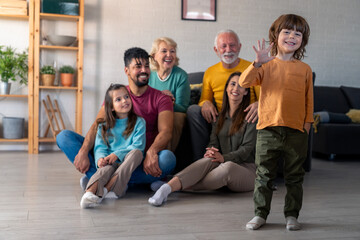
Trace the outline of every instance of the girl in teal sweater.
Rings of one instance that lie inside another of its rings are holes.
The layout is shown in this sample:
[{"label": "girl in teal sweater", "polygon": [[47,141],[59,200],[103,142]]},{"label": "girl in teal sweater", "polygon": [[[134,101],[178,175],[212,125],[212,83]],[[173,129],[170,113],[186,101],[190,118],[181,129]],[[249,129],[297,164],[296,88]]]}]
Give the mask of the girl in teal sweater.
[{"label": "girl in teal sweater", "polygon": [[98,123],[98,129],[95,142],[94,151],[95,160],[98,170],[91,178],[86,188],[86,191],[81,200],[80,205],[83,209],[96,206],[105,198],[111,198],[115,199],[124,195],[126,191],[128,183],[132,173],[142,162],[146,136],[145,126],[145,120],[135,114],[132,106],[132,102],[129,93],[124,85],[118,84],[111,84],[106,93],[104,103],[105,115]]}]

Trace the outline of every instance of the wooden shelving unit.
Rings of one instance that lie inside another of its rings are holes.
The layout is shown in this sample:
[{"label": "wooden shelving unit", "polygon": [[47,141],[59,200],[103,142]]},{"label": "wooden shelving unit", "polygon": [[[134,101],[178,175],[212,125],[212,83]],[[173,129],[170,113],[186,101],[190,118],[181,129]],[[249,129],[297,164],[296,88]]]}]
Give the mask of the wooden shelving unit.
[{"label": "wooden shelving unit", "polygon": [[[43,90],[52,91],[73,91],[76,97],[75,124],[75,131],[80,134],[82,130],[82,114],[83,82],[83,41],[84,19],[84,0],[79,0],[79,16],[43,13],[40,12],[41,4],[41,0],[29,0],[28,5],[28,16],[5,14],[0,14],[0,18],[21,21],[28,21],[29,27],[29,51],[28,64],[29,68],[28,75],[28,95],[17,95],[13,94],[5,95],[0,95],[0,97],[12,98],[27,99],[28,103],[28,137],[21,139],[8,139],[0,138],[0,143],[28,143],[28,153],[39,153],[39,143],[50,142],[55,142],[55,138],[41,137],[39,128],[41,101],[40,97]],[[69,87],[57,86],[40,86],[40,51],[72,51],[76,53],[76,65],[77,73],[76,86]],[[56,21],[75,22],[77,29],[77,40],[78,44],[76,47],[41,45],[41,21]]]},{"label": "wooden shelving unit", "polygon": [[33,154],[33,117],[34,103],[33,98],[34,94],[33,90],[34,83],[33,79],[34,55],[34,0],[28,0],[28,16],[18,15],[4,14],[0,14],[0,18],[5,19],[24,21],[28,21],[29,29],[29,37],[28,44],[29,42],[28,53],[28,95],[15,95],[11,94],[7,95],[0,95],[0,97],[27,99],[28,103],[28,137],[20,139],[8,139],[0,138],[0,142],[7,143],[28,143],[28,152]]},{"label": "wooden shelving unit", "polygon": [[[34,30],[35,34],[34,39],[34,107],[33,115],[34,117],[33,142],[34,140],[32,152],[37,154],[39,151],[39,143],[48,142],[55,142],[55,138],[40,137],[40,131],[39,127],[41,103],[41,91],[45,90],[50,91],[54,90],[65,91],[74,91],[76,96],[75,119],[75,131],[80,134],[82,130],[82,109],[83,87],[83,41],[84,19],[84,0],[79,0],[79,16],[43,13],[40,12],[41,0],[35,0],[34,17]],[[41,51],[74,51],[76,54],[76,60],[77,78],[75,81],[76,86],[71,87],[55,86],[40,86],[40,57]],[[41,21],[58,21],[75,22],[77,27],[77,37],[78,47],[73,47],[57,46],[41,45]]]}]

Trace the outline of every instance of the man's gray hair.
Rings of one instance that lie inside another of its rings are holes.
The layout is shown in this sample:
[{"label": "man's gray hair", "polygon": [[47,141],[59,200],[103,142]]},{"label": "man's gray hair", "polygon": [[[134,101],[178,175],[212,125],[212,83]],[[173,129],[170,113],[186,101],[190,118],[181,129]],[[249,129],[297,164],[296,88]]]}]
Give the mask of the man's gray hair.
[{"label": "man's gray hair", "polygon": [[238,36],[233,30],[227,29],[226,30],[222,30],[218,32],[215,38],[214,45],[217,49],[217,44],[218,36],[221,34],[226,33],[230,33],[235,35],[238,42],[240,45],[240,40]]}]

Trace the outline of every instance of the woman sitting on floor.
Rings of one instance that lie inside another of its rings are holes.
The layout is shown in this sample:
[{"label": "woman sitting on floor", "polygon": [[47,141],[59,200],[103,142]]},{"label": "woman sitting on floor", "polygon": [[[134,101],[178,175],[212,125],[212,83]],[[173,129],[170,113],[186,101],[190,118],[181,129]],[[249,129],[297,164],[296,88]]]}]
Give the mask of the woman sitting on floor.
[{"label": "woman sitting on floor", "polygon": [[246,115],[245,108],[250,104],[250,98],[249,89],[242,88],[238,83],[240,72],[236,72],[231,74],[225,85],[222,110],[217,120],[213,125],[209,143],[203,158],[198,160],[177,174],[167,183],[162,185],[148,201],[152,205],[159,206],[166,202],[168,195],[172,192],[182,190],[214,190],[226,186],[232,191],[237,192],[251,191],[254,189],[255,171],[255,166],[254,162],[255,156],[256,132],[256,123],[248,123],[244,120]]}]

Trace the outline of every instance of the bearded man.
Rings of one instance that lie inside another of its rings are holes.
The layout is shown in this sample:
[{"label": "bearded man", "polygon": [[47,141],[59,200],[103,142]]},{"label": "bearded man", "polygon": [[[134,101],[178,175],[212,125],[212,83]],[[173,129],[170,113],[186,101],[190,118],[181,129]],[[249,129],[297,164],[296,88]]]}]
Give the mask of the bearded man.
[{"label": "bearded man", "polygon": [[[188,108],[187,113],[188,124],[190,130],[193,154],[193,161],[202,158],[205,152],[205,149],[209,141],[209,137],[211,132],[211,124],[216,121],[218,114],[221,110],[224,88],[228,78],[234,71],[242,72],[252,63],[238,57],[241,48],[241,44],[237,34],[231,30],[221,30],[216,36],[214,43],[214,51],[220,59],[220,62],[208,68],[204,73],[201,96],[198,105],[192,105]],[[245,111],[248,111],[246,118],[247,122],[256,122],[257,118],[258,99],[260,90],[259,87],[253,87],[250,89],[251,97],[251,103]]]},{"label": "bearded man", "polygon": [[[137,115],[143,117],[146,122],[146,143],[144,159],[141,165],[135,169],[131,176],[129,183],[134,184],[150,184],[164,178],[172,172],[176,164],[176,158],[174,154],[166,148],[172,137],[173,125],[173,104],[171,98],[157,90],[150,87],[148,84],[150,74],[149,61],[149,54],[143,49],[135,47],[126,50],[124,54],[125,74],[127,75],[129,84],[127,88],[130,94],[134,110]],[[94,159],[93,148],[96,136],[99,121],[105,117],[104,105],[100,109],[96,118],[85,137],[69,130],[64,130],[59,133],[56,138],[58,146],[65,154],[78,171],[84,174],[80,181],[81,188],[85,190],[90,178],[97,170]]]}]

